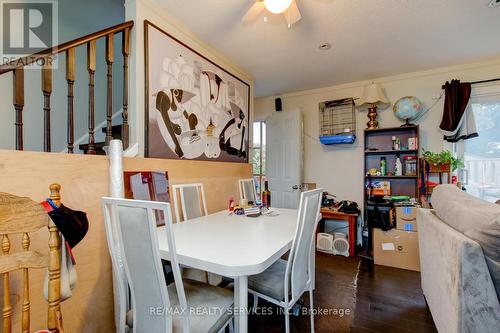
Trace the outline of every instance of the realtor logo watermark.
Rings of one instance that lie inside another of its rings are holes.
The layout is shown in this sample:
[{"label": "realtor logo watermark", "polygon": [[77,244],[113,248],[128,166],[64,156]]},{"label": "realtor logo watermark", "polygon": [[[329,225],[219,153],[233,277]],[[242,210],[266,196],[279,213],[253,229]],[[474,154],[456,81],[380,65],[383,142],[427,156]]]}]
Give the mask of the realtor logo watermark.
[{"label": "realtor logo watermark", "polygon": [[2,64],[10,63],[19,59],[20,63],[13,64],[16,66],[33,64],[35,68],[41,66],[48,61],[53,64],[53,59],[49,58],[43,58],[39,59],[28,57],[31,55],[42,51],[48,48],[58,45],[58,4],[57,0],[0,0],[0,16],[1,22],[0,27],[1,31],[0,54]]}]

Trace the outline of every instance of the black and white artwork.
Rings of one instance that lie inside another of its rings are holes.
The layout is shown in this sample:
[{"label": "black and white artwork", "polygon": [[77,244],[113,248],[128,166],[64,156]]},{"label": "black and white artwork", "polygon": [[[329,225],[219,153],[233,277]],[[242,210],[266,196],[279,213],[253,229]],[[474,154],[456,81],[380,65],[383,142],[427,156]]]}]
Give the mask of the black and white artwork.
[{"label": "black and white artwork", "polygon": [[232,162],[248,162],[248,152],[250,91],[249,85],[149,22],[145,21],[146,77],[147,107],[145,153],[146,157],[198,160],[210,160]]}]

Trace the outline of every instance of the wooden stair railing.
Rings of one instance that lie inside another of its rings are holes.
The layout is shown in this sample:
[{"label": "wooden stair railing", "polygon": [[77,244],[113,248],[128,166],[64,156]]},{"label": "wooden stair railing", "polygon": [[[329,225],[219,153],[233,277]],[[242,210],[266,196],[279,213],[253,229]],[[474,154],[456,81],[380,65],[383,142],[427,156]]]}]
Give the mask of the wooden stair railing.
[{"label": "wooden stair railing", "polygon": [[128,98],[128,84],[129,78],[128,61],[130,53],[130,32],[133,26],[133,20],[99,31],[22,58],[17,59],[0,66],[0,75],[13,71],[13,103],[15,111],[15,150],[24,150],[23,119],[23,111],[25,102],[24,89],[24,67],[35,63],[42,64],[42,71],[41,89],[43,96],[44,152],[51,152],[51,106],[52,84],[52,57],[60,53],[66,52],[67,111],[67,153],[74,153],[75,138],[74,129],[74,86],[76,78],[75,72],[76,46],[87,45],[88,97],[88,141],[86,153],[91,154],[96,154],[95,144],[95,115],[94,82],[96,67],[96,41],[102,38],[106,38],[106,47],[105,58],[107,66],[107,95],[106,118],[106,146],[113,137],[112,114],[113,110],[112,99],[113,93],[112,82],[112,68],[114,61],[114,35],[122,32],[123,80],[123,104],[121,136],[125,150],[129,145]]}]

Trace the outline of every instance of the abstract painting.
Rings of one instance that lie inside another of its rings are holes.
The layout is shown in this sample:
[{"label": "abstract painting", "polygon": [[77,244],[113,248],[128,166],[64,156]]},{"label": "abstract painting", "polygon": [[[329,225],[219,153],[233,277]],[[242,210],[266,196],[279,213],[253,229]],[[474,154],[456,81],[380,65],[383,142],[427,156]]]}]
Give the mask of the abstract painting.
[{"label": "abstract painting", "polygon": [[175,38],[146,20],[145,22],[146,98],[146,115],[145,156],[158,158],[223,161],[228,162],[248,162],[248,152],[250,96],[250,85],[243,81]]}]

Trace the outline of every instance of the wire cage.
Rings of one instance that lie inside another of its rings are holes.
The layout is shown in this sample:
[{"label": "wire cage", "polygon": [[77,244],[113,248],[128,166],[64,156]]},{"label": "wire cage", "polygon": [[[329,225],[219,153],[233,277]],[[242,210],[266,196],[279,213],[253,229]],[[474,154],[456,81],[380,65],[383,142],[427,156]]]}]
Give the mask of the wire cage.
[{"label": "wire cage", "polygon": [[323,102],[319,104],[320,136],[320,140],[322,144],[354,143],[356,136],[356,127],[355,106],[353,98],[345,98],[345,99]]}]

